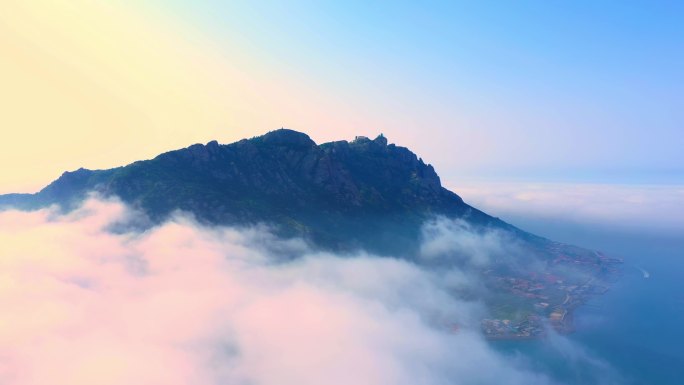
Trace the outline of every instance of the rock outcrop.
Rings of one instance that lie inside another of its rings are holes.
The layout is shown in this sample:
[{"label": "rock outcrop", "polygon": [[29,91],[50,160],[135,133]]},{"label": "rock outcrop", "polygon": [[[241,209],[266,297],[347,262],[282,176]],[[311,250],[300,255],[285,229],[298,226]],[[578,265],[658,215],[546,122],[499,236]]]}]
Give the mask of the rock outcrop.
[{"label": "rock outcrop", "polygon": [[31,208],[54,204],[72,207],[93,190],[105,196],[118,196],[124,201],[143,210],[155,221],[162,221],[177,209],[192,213],[199,220],[206,223],[244,226],[262,222],[273,224],[282,234],[303,236],[325,247],[342,248],[362,247],[384,253],[408,252],[415,247],[420,225],[426,219],[435,215],[464,218],[476,226],[504,228],[529,235],[464,203],[461,198],[441,186],[439,177],[432,166],[425,163],[407,148],[389,144],[383,134],[374,139],[359,137],[352,141],[337,141],[318,145],[306,134],[281,128],[261,136],[225,145],[213,141],[162,154],[151,160],[139,161],[124,167],[95,171],[82,169],[66,173],[37,194],[0,196],[0,204]]}]

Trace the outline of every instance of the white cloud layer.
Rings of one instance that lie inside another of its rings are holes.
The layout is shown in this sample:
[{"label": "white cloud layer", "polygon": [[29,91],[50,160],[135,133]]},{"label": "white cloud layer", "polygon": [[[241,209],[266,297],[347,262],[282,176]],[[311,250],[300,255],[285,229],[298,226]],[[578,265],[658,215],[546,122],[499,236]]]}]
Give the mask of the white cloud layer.
[{"label": "white cloud layer", "polygon": [[[305,384],[528,384],[547,383],[549,379],[494,351],[478,333],[478,320],[484,310],[478,303],[456,300],[451,293],[450,280],[440,273],[427,271],[407,262],[365,255],[343,256],[315,253],[299,240],[279,240],[263,229],[205,228],[182,216],[141,233],[119,230],[136,215],[120,203],[88,200],[81,209],[66,215],[48,209],[31,213],[8,211],[0,213],[0,318],[0,383],[21,385],[220,384],[276,385]],[[461,327],[457,334],[449,330],[454,323]],[[117,223],[118,232],[108,231]]]},{"label": "white cloud layer", "polygon": [[538,183],[508,182],[461,182],[452,184],[451,189],[459,194],[469,203],[494,215],[504,215],[511,214],[526,217],[537,217],[614,226],[665,231],[684,232],[684,185],[624,185],[602,184]]},{"label": "white cloud layer", "polygon": [[516,243],[502,231],[491,229],[481,232],[475,231],[469,223],[461,219],[452,220],[442,217],[424,223],[422,230],[422,240],[420,252],[422,257],[429,260],[431,259],[446,258],[477,267],[488,266],[493,258],[500,258],[517,253]]}]

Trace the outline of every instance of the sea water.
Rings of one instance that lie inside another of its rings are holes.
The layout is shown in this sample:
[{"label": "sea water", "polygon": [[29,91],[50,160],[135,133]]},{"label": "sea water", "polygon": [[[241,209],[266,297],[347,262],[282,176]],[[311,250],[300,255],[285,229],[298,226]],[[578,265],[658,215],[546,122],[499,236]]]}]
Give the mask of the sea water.
[{"label": "sea water", "polygon": [[684,384],[684,234],[660,234],[650,231],[621,231],[595,227],[544,223],[520,220],[515,224],[551,238],[602,251],[608,255],[624,258],[624,274],[608,293],[594,298],[575,312],[576,333],[565,336],[551,336],[548,340],[534,341],[499,341],[491,343],[506,355],[519,360],[533,370],[543,372],[559,383],[580,384]]}]

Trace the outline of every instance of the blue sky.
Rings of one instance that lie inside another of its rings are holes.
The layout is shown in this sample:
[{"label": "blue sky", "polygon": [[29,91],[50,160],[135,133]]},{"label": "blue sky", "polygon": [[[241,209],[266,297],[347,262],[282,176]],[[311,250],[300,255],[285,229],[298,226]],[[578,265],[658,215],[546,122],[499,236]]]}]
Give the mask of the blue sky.
[{"label": "blue sky", "polygon": [[305,131],[318,142],[384,134],[390,141],[410,148],[435,166],[442,179],[456,185],[459,181],[476,179],[607,183],[684,184],[684,3],[655,1],[485,1],[413,2],[237,1],[123,0],[119,2],[76,0],[7,0],[0,9],[0,48],[7,58],[0,63],[0,102],[6,107],[0,122],[7,131],[0,146],[0,163],[15,165],[0,170],[0,192],[36,191],[66,170],[115,167],[194,143],[215,140],[227,143],[282,127]]},{"label": "blue sky", "polygon": [[[684,160],[684,36],[684,7],[681,2],[593,1],[437,2],[261,2],[256,4],[211,2],[179,2],[169,12],[179,16],[222,46],[229,52],[237,47],[276,75],[300,79],[363,114],[387,116],[369,119],[370,124],[387,124],[376,128],[391,138],[413,147],[441,166],[443,174],[499,177],[639,181],[649,182],[682,180]],[[335,133],[317,133],[325,127],[294,127],[313,132],[313,136],[331,140]],[[451,149],[472,155],[475,164],[463,164],[469,157],[455,156]],[[480,152],[476,155],[467,142]]]}]

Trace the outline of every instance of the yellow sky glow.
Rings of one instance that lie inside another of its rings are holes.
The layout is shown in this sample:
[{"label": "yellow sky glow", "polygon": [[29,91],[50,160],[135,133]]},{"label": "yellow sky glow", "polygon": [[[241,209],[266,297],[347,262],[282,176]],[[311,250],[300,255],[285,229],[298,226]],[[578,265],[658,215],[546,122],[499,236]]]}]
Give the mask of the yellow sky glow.
[{"label": "yellow sky glow", "polygon": [[[304,84],[287,84],[287,79],[274,79],[250,69],[249,60],[236,52],[222,51],[189,29],[163,18],[154,19],[147,14],[110,2],[75,0],[54,0],[36,1],[8,0],[0,4],[0,50],[4,58],[0,63],[0,127],[2,134],[0,145],[0,164],[13,166],[0,168],[0,193],[36,191],[65,171],[80,168],[108,168],[151,157],[164,151],[214,139],[226,142],[258,134],[278,127],[285,122],[304,125],[324,121],[323,99]],[[317,108],[304,108],[305,102],[317,101]]]}]

